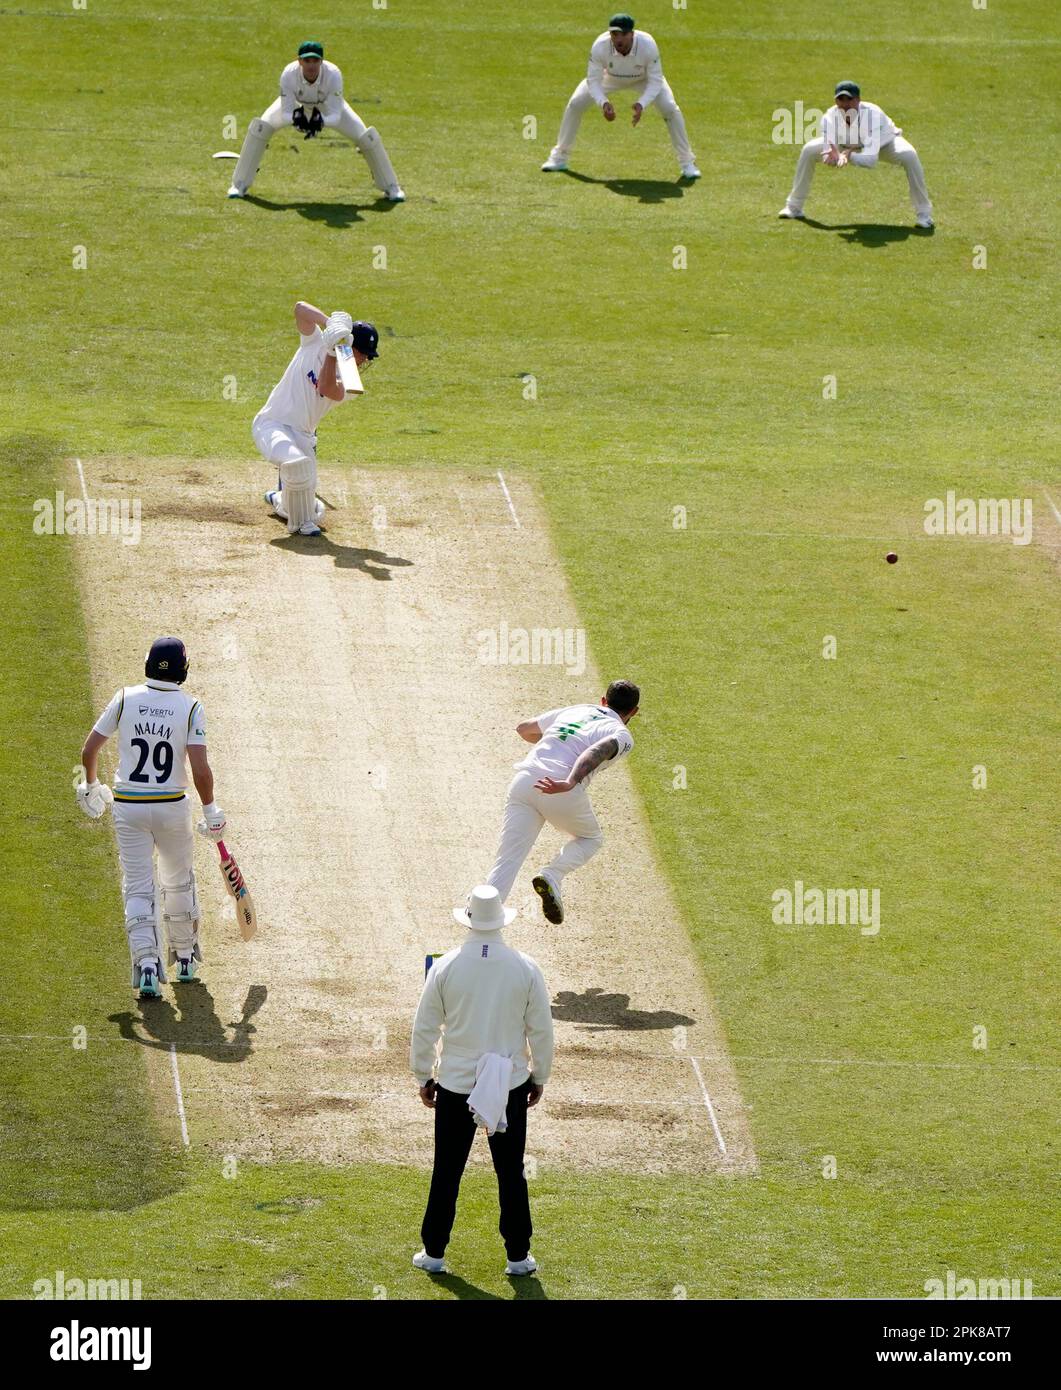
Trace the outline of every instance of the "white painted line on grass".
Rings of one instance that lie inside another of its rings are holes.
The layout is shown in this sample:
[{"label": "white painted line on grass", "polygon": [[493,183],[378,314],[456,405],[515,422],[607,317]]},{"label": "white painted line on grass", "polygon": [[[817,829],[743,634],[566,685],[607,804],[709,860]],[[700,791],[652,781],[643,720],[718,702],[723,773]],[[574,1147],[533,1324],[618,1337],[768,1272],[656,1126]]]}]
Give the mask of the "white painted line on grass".
[{"label": "white painted line on grass", "polygon": [[521,524],[518,517],[508,488],[502,473],[498,469],[497,476],[516,528],[521,529]]},{"label": "white painted line on grass", "polygon": [[691,1055],[689,1058],[701,1090],[718,1146],[721,1154],[725,1157],[727,1153],[726,1145],[721,1132],[713,1105],[696,1058]]},{"label": "white painted line on grass", "polygon": [[182,1090],[178,1067],[175,1043],[170,1042],[169,1051],[173,1079],[181,1128],[182,1141],[185,1147],[189,1147],[190,1143],[188,1131]]},{"label": "white painted line on grass", "polygon": [[85,475],[80,458],[75,458],[76,465],[80,480],[84,499],[87,507],[90,502]]},{"label": "white painted line on grass", "polygon": [[1061,513],[1058,509],[1049,493],[1044,487],[1043,492],[1045,497],[1052,510],[1056,520],[1061,524]]}]

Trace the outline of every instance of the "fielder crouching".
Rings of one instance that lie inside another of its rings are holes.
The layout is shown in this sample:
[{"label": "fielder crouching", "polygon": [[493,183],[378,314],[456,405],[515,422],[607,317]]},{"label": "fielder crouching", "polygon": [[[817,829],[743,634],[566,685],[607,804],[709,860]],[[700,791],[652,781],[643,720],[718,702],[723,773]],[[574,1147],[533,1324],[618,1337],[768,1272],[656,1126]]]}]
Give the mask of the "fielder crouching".
[{"label": "fielder crouching", "polygon": [[[121,867],[126,931],[132,963],[132,983],[142,998],[159,997],[169,966],[177,966],[177,982],[193,981],[202,960],[199,933],[200,910],[194,876],[192,824],[187,794],[186,758],[190,764],[192,780],[203,804],[203,818],[196,827],[213,842],[222,839],[226,818],[214,801],[214,782],[207,755],[202,703],[180,689],[188,674],[188,657],[182,640],[170,636],[153,641],[145,660],[145,682],[118,690],[87,737],[81,753],[84,779],[76,790],[78,804],[88,817],[98,819],[112,806]],[[113,791],[97,780],[98,754],[108,738],[118,734],[118,762]],[[157,922],[154,855],[157,848],[164,941]]]},{"label": "fielder crouching", "polygon": [[373,127],[368,127],[344,100],[342,74],[337,66],[323,60],[324,48],[318,41],[307,41],[300,45],[297,60],[284,67],[280,80],[280,95],[259,118],[250,122],[227,196],[242,199],[250,189],[270,140],[278,130],[289,127],[299,130],[307,140],[313,138],[324,128],[333,128],[354,143],[367,162],[376,186],[390,202],[402,202],[405,197],[378,131]]},{"label": "fielder crouching", "polygon": [[378,333],[372,323],[354,322],[349,314],[338,311],[329,316],[308,303],[298,301],[293,311],[301,342],[282,377],[252,423],[252,437],[263,458],[279,467],[278,487],[265,493],[265,498],[293,535],[318,536],[325,508],[317,495],[317,425],[332,406],[346,400],[346,392],[337,375],[336,347],[347,342],[360,369],[377,357]]}]

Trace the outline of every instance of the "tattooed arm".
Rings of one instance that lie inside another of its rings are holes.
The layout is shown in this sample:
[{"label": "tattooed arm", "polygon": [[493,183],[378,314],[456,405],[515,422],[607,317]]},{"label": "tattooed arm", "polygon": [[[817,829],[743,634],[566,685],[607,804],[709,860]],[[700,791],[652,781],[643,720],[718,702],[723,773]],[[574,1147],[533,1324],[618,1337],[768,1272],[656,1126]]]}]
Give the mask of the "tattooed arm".
[{"label": "tattooed arm", "polygon": [[565,781],[557,781],[548,777],[541,778],[535,785],[536,789],[548,793],[564,793],[578,785],[604,762],[615,757],[619,751],[618,740],[613,736],[599,742],[581,754],[572,769],[569,779]]}]

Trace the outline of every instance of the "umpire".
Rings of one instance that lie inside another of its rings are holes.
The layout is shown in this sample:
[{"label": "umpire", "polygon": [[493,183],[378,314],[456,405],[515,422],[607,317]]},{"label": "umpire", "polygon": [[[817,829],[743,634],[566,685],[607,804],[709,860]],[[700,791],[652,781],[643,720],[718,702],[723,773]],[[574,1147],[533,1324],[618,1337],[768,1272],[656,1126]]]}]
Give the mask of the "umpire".
[{"label": "umpire", "polygon": [[[410,1057],[423,1104],[435,1111],[433,1176],[421,1232],[424,1248],[413,1257],[413,1265],[430,1273],[445,1273],[444,1254],[452,1231],[460,1183],[478,1123],[486,1127],[500,1198],[500,1232],[506,1247],[508,1275],[526,1275],[538,1268],[529,1248],[532,1231],[527,1183],[523,1171],[528,1109],[539,1102],[550,1073],[554,1049],[551,1005],[542,972],[534,959],[506,945],[499,933],[515,918],[516,910],[504,907],[494,886],[474,888],[466,909],[453,909],[456,920],[469,929],[468,940],[436,961],[427,976],[414,1021]],[[436,1047],[441,1036],[443,1041],[435,1080]]]}]

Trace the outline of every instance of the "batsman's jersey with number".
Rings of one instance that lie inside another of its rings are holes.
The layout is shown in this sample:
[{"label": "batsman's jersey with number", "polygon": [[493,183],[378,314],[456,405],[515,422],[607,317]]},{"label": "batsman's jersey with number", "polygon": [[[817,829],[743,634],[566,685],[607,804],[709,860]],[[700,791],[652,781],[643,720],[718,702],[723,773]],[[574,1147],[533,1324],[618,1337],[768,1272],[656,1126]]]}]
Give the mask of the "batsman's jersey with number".
[{"label": "batsman's jersey with number", "polygon": [[[520,770],[530,770],[558,781],[566,781],[578,758],[588,749],[609,738],[615,738],[618,744],[617,758],[626,755],[633,747],[633,741],[628,729],[619,716],[605,706],[579,705],[546,712],[535,719],[543,735],[530,754],[515,766]],[[595,769],[581,784],[586,787],[600,769]]]},{"label": "batsman's jersey with number", "polygon": [[273,420],[306,434],[314,435],[321,419],[338,402],[317,393],[317,383],[324,364],[326,353],[320,328],[315,325],[312,334],[300,336],[300,345],[285,371],[256,418]]},{"label": "batsman's jersey with number", "polygon": [[200,702],[184,692],[175,683],[149,679],[145,683],[119,690],[95,724],[94,731],[106,737],[118,736],[118,763],[113,792],[117,802],[165,802],[182,800],[187,790],[186,750],[190,744],[205,744],[205,719]]}]

